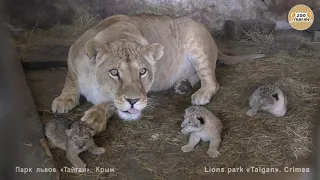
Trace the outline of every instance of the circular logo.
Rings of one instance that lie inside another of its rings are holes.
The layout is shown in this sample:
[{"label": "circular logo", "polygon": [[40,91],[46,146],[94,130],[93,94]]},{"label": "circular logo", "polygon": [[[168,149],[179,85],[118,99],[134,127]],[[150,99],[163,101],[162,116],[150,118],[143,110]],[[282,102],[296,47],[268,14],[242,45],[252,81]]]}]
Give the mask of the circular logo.
[{"label": "circular logo", "polygon": [[314,16],[313,12],[309,7],[305,5],[300,4],[295,6],[289,11],[288,16],[288,21],[291,26],[292,27],[297,30],[305,30],[309,28],[312,24],[314,20]]}]

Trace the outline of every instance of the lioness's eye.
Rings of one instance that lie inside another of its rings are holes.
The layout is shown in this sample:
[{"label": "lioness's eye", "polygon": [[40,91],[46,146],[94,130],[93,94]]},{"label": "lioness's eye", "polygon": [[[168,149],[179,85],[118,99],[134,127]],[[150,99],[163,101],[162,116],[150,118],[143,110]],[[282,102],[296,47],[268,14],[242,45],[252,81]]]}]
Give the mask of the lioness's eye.
[{"label": "lioness's eye", "polygon": [[110,75],[114,76],[118,76],[119,74],[117,69],[112,69],[109,71]]},{"label": "lioness's eye", "polygon": [[140,71],[140,75],[142,75],[146,74],[147,70],[146,68],[142,68]]}]

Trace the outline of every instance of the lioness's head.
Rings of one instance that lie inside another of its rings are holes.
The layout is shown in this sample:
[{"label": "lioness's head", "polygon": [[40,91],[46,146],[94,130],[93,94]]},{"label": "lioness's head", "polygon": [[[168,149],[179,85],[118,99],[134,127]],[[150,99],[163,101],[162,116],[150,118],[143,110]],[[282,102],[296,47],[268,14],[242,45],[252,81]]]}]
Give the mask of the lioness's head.
[{"label": "lioness's head", "polygon": [[157,43],[145,46],[140,45],[135,43],[122,41],[106,45],[95,40],[91,40],[86,43],[85,48],[87,54],[91,61],[95,64],[96,70],[96,79],[99,86],[105,93],[111,96],[118,111],[120,117],[126,120],[135,120],[139,118],[141,114],[141,110],[147,106],[147,93],[151,87],[154,79],[155,67],[155,63],[163,56],[163,46]]}]

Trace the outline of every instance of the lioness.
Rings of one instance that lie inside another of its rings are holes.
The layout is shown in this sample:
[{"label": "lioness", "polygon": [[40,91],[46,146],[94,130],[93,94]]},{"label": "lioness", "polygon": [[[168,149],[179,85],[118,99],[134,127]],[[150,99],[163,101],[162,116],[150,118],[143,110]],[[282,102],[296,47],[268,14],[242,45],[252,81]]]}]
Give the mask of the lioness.
[{"label": "lioness", "polygon": [[209,103],[212,97],[220,88],[215,76],[215,70],[218,53],[227,65],[247,59],[263,57],[263,55],[253,55],[231,58],[219,52],[216,44],[207,29],[199,23],[187,17],[173,18],[166,16],[140,15],[136,16],[117,15],[105,19],[94,27],[88,30],[71,46],[68,56],[68,71],[64,87],[60,96],[53,101],[52,112],[64,113],[69,111],[78,105],[80,94],[84,95],[86,99],[95,105],[87,111],[81,119],[89,123],[93,129],[100,131],[106,130],[100,127],[106,124],[107,119],[105,114],[108,102],[113,101],[119,115],[124,120],[135,120],[139,118],[142,110],[147,106],[147,92],[166,90],[187,79],[192,86],[201,80],[201,88],[192,95],[192,105],[203,105]]}]

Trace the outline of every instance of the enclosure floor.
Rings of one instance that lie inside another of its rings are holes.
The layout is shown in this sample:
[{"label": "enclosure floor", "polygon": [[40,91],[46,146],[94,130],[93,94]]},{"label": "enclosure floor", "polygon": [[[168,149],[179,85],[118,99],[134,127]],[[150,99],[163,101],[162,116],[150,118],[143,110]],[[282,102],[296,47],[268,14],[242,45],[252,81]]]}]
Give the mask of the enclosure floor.
[{"label": "enclosure floor", "polygon": [[[266,58],[259,60],[249,61],[233,66],[218,66],[216,70],[217,78],[221,88],[214,97],[211,103],[204,106],[221,119],[224,126],[220,150],[221,156],[215,159],[209,158],[207,154],[208,143],[202,142],[191,153],[183,153],[180,148],[188,142],[188,137],[180,133],[180,125],[183,119],[184,109],[190,106],[190,96],[200,87],[199,83],[193,88],[193,92],[183,95],[174,94],[172,90],[149,94],[150,100],[150,107],[143,112],[143,116],[140,120],[131,122],[122,121],[115,116],[110,119],[107,127],[107,131],[95,137],[96,143],[108,149],[105,154],[98,156],[85,152],[79,155],[93,172],[84,174],[60,173],[60,179],[176,179],[210,179],[214,176],[224,175],[226,173],[205,173],[204,167],[248,167],[252,166],[275,167],[281,167],[293,164],[309,155],[312,147],[311,135],[312,123],[319,99],[320,56],[319,45],[303,42],[285,33],[278,36],[274,45],[269,47],[266,41],[259,45],[246,42],[232,42],[233,52],[254,53],[259,51],[267,54]],[[73,120],[78,120],[84,115],[84,111],[91,107],[90,103],[83,102],[69,113],[61,115],[53,115],[50,109],[53,99],[59,95],[63,87],[67,69],[49,69],[45,70],[26,71],[26,77],[43,123],[53,118],[61,118]],[[288,112],[285,117],[277,118],[265,113],[260,113],[254,117],[247,117],[245,113],[248,109],[248,98],[257,87],[266,84],[277,84],[288,97]],[[70,166],[64,155],[64,151],[57,149],[51,149],[57,168]],[[114,168],[116,172],[108,173],[100,173],[95,171],[96,167],[107,168]]]}]

